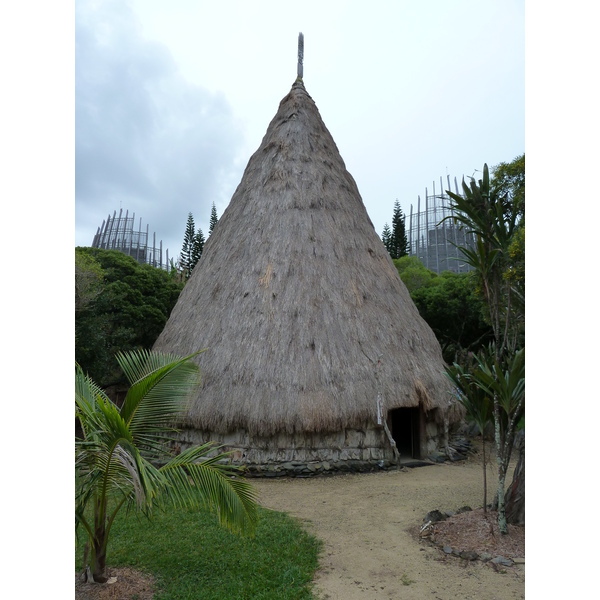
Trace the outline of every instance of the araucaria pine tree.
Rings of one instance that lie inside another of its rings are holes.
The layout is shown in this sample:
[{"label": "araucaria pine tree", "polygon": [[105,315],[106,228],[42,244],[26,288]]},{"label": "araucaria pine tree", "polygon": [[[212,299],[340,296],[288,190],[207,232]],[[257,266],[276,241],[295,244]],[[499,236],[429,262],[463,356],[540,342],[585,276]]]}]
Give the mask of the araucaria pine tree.
[{"label": "araucaria pine tree", "polygon": [[208,235],[209,235],[209,237],[212,232],[218,221],[218,218],[216,208],[214,202],[213,202],[211,210]]},{"label": "araucaria pine tree", "polygon": [[190,211],[185,230],[181,253],[179,263],[186,279],[189,279],[189,277],[193,268],[194,248],[195,234],[195,226],[192,213]]},{"label": "araucaria pine tree", "polygon": [[179,262],[179,266],[186,280],[190,277],[192,272],[202,253],[205,241],[203,233],[199,227],[197,233],[195,230],[194,221],[192,213],[189,213],[185,231],[183,244]]},{"label": "araucaria pine tree", "polygon": [[201,228],[199,228],[194,238],[194,244],[192,256],[192,270],[200,258],[202,254],[204,245],[205,243],[205,239]]},{"label": "araucaria pine tree", "polygon": [[408,254],[408,243],[405,230],[405,219],[399,201],[396,199],[394,206],[394,211],[392,221],[392,229],[390,243],[388,250],[393,259],[397,259]]},{"label": "araucaria pine tree", "polygon": [[392,233],[390,228],[387,222],[384,225],[381,237],[382,242],[389,254],[391,254],[392,248],[391,241],[392,237]]}]

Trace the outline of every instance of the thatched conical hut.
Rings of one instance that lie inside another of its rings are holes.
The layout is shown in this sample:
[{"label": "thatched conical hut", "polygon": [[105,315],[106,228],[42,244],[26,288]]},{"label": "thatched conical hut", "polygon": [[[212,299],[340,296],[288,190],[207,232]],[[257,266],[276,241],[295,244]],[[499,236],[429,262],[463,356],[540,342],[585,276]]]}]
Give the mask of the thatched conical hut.
[{"label": "thatched conical hut", "polygon": [[439,344],[430,328],[421,318],[369,218],[356,185],[300,77],[282,101],[259,147],[250,159],[239,186],[205,246],[204,251],[154,348],[183,355],[202,348],[209,349],[198,357],[204,381],[182,424],[181,442],[194,443],[212,440],[225,444],[252,471],[308,468],[313,471],[381,466],[394,461],[393,438],[404,456],[425,457],[443,444],[443,423],[447,419],[452,400]]}]

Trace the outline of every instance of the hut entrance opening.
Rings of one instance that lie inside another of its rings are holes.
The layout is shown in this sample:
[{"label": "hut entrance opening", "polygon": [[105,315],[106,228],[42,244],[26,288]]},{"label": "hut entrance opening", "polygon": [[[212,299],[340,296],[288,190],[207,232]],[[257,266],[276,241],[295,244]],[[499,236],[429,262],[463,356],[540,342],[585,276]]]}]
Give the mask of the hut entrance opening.
[{"label": "hut entrance opening", "polygon": [[419,437],[420,427],[420,407],[401,408],[394,409],[389,412],[391,423],[391,432],[401,457],[420,458],[420,441]]}]

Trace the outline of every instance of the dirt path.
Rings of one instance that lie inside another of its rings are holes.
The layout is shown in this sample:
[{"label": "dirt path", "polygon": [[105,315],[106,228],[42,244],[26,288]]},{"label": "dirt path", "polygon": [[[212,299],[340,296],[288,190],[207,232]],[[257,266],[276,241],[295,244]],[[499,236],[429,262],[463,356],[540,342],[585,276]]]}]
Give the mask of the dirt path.
[{"label": "dirt path", "polygon": [[[465,505],[475,508],[482,504],[482,475],[481,458],[475,457],[458,463],[429,466],[402,471],[357,475],[342,475],[326,478],[271,480],[252,480],[252,484],[259,490],[263,506],[288,513],[300,519],[310,531],[325,542],[316,580],[316,589],[321,598],[331,600],[423,599],[442,600],[503,600],[524,598],[524,566],[516,565],[497,572],[488,564],[462,561],[454,557],[446,557],[442,551],[420,542],[417,537],[418,530],[426,513],[432,509],[455,510]],[[488,471],[488,498],[493,498],[494,471]]]}]

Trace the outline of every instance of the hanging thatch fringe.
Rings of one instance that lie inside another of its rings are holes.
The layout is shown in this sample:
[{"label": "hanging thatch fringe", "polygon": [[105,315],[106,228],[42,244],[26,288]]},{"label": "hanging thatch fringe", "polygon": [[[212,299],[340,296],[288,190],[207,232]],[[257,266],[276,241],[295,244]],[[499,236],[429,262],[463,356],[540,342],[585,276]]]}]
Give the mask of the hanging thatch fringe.
[{"label": "hanging thatch fringe", "polygon": [[419,402],[422,406],[425,411],[431,411],[435,406],[435,404],[428,393],[426,388],[423,384],[419,379],[415,379],[414,383],[415,387],[415,392]]}]

